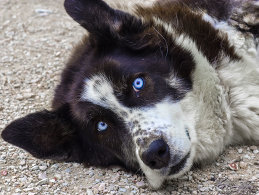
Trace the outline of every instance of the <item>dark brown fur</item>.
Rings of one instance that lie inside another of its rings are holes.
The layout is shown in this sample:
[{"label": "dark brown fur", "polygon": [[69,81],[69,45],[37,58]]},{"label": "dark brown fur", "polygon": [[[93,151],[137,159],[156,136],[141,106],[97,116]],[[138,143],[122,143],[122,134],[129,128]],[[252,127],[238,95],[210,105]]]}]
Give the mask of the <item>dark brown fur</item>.
[{"label": "dark brown fur", "polygon": [[[219,35],[219,31],[211,27],[211,24],[202,20],[201,14],[193,12],[190,8],[191,7],[186,5],[182,2],[171,2],[171,1],[165,4],[158,4],[151,8],[145,9],[141,7],[138,8],[138,14],[145,18],[145,19],[150,20],[155,16],[159,18],[163,21],[167,22],[173,25],[174,29],[176,29],[179,34],[184,33],[190,37],[196,43],[198,47],[208,59],[212,63],[216,61],[220,58],[222,53],[228,56],[233,60],[237,60],[241,58],[236,54],[233,46],[230,45],[228,41],[227,36]],[[213,47],[207,46],[209,45],[213,45]]]}]

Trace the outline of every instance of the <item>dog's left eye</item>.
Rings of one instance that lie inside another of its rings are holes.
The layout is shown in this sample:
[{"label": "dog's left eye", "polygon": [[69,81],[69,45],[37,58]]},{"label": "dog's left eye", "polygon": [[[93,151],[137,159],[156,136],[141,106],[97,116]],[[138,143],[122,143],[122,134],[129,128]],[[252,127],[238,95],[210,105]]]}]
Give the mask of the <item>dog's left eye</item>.
[{"label": "dog's left eye", "polygon": [[98,131],[103,131],[107,130],[108,126],[108,124],[102,121],[100,121],[99,123],[98,121],[97,127]]},{"label": "dog's left eye", "polygon": [[144,86],[144,79],[140,78],[136,78],[133,83],[133,87],[135,91],[137,91],[141,90]]}]

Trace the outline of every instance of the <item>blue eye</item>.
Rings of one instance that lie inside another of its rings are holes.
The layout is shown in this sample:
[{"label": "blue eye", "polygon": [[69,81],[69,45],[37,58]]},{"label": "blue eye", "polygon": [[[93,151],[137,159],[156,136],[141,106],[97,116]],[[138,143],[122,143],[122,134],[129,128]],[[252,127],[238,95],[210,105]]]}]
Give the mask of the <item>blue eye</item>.
[{"label": "blue eye", "polygon": [[144,79],[140,78],[136,78],[133,83],[133,88],[136,90],[141,90],[144,86]]},{"label": "blue eye", "polygon": [[102,121],[100,121],[99,123],[98,121],[97,127],[98,131],[103,131],[107,130],[108,126],[108,124]]}]

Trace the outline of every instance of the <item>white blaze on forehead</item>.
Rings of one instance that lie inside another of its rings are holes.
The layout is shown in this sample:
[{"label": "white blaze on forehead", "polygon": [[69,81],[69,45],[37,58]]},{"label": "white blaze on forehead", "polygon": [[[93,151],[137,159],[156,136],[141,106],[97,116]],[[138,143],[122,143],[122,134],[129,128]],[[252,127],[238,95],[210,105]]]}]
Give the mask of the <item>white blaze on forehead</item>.
[{"label": "white blaze on forehead", "polygon": [[124,107],[119,102],[114,94],[114,91],[111,82],[108,78],[101,74],[100,75],[96,75],[91,77],[90,79],[86,79],[85,82],[84,89],[81,95],[81,100],[84,100],[103,107],[109,109],[114,109],[122,111],[122,110],[125,111]]}]

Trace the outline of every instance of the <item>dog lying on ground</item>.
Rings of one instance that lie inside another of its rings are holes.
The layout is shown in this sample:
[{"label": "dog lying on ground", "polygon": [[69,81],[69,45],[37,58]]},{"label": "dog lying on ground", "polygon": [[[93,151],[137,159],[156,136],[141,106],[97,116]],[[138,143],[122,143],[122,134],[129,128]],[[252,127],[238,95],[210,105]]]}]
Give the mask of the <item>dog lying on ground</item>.
[{"label": "dog lying on ground", "polygon": [[[65,0],[65,9],[70,16],[89,32],[73,53],[62,74],[61,82],[56,88],[52,111],[45,110],[28,115],[11,123],[2,133],[3,139],[26,150],[37,158],[84,163],[88,165],[106,167],[112,165],[121,165],[130,170],[142,170],[152,187],[159,188],[165,180],[179,177],[188,171],[194,163],[212,162],[230,144],[259,144],[259,65],[256,51],[259,31],[258,20],[259,8],[258,1],[178,0],[160,1],[151,6],[144,7],[140,5],[128,12],[126,7],[121,10],[114,9],[101,0]],[[241,44],[239,40],[248,40]],[[247,16],[251,19],[248,23]]]}]

